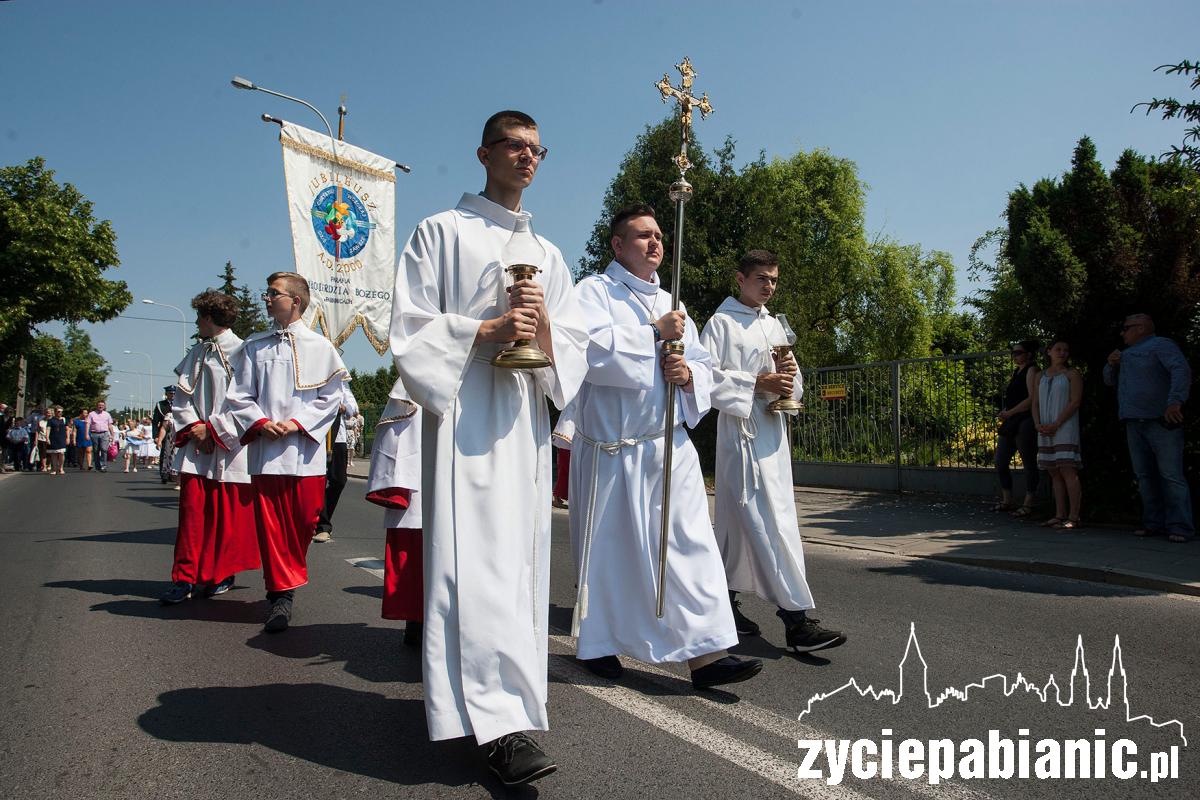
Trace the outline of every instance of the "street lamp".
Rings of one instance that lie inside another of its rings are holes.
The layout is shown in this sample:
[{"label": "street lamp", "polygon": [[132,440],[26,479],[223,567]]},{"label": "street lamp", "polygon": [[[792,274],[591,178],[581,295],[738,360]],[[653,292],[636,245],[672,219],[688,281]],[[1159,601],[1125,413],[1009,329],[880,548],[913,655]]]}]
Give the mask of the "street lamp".
[{"label": "street lamp", "polygon": [[[340,161],[337,149],[337,140],[333,135],[330,123],[316,107],[304,100],[271,90],[255,84],[250,80],[240,76],[235,76],[231,81],[231,85],[238,89],[250,91],[259,91],[304,105],[319,116],[327,129],[331,142],[335,159],[335,163]],[[265,122],[273,122],[282,126],[283,121],[265,113],[260,118]],[[411,167],[405,164],[395,163],[396,168],[407,174],[411,172]]]},{"label": "street lamp", "polygon": [[231,81],[231,85],[238,89],[253,91],[259,91],[304,105],[318,115],[326,127],[332,145],[335,162],[340,162],[340,157],[337,148],[337,141],[333,134],[330,124],[321,112],[313,105],[302,99],[281,93],[255,84],[248,79],[236,75]]},{"label": "street lamp", "polygon": [[[154,377],[154,371],[151,357],[148,353],[126,349],[122,352],[129,355],[138,355],[146,357],[148,362],[149,370],[147,377],[148,388],[147,397],[150,398],[152,390],[151,387]],[[153,400],[148,400],[148,408],[153,404]]]},{"label": "street lamp", "polygon": [[186,332],[187,334],[187,320],[183,310],[175,306],[153,300],[154,299],[145,298],[141,301],[145,304],[155,305],[170,308],[180,315],[182,324],[181,333],[181,342],[183,346],[183,351],[186,356],[188,350]]}]

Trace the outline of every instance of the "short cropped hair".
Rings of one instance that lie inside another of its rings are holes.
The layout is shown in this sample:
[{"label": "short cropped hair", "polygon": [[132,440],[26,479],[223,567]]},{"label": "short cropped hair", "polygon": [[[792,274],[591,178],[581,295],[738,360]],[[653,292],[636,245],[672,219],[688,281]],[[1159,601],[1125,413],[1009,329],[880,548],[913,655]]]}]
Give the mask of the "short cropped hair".
[{"label": "short cropped hair", "polygon": [[280,279],[284,279],[291,293],[299,298],[302,314],[310,304],[310,292],[307,280],[297,273],[280,271],[270,274],[267,279],[268,285]]},{"label": "short cropped hair", "polygon": [[213,323],[223,328],[230,328],[236,320],[238,315],[238,304],[235,298],[216,290],[209,289],[199,294],[192,299],[191,306],[200,316],[209,318]]},{"label": "short cropped hair", "polygon": [[780,266],[778,256],[773,252],[763,249],[753,249],[744,254],[738,264],[737,271],[748,277],[754,270]]},{"label": "short cropped hair", "polygon": [[656,219],[655,210],[651,206],[644,204],[637,204],[639,205],[628,206],[617,211],[610,223],[611,236],[623,236],[623,229],[626,223],[633,219],[645,216]]},{"label": "short cropped hair", "polygon": [[515,127],[538,128],[537,124],[531,116],[523,112],[512,110],[503,110],[492,115],[485,123],[481,137],[481,146],[489,146],[502,136],[503,132],[507,129]]}]

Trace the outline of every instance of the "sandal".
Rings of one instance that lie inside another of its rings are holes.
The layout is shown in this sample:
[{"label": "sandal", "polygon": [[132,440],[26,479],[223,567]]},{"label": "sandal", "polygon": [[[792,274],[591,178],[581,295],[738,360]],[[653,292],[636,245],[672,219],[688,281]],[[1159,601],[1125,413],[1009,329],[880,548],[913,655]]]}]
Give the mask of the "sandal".
[{"label": "sandal", "polygon": [[1010,503],[999,502],[992,506],[991,511],[997,513],[1010,511],[1014,506]]},{"label": "sandal", "polygon": [[1062,531],[1069,530],[1080,530],[1082,526],[1079,519],[1068,519],[1061,521],[1055,528]]},{"label": "sandal", "polygon": [[1038,524],[1040,527],[1057,528],[1063,524],[1064,520],[1056,517],[1052,517]]},{"label": "sandal", "polygon": [[1173,533],[1167,536],[1168,541],[1174,543],[1186,543],[1191,539],[1183,534]]},{"label": "sandal", "polygon": [[1015,518],[1024,518],[1030,516],[1033,512],[1033,507],[1023,505],[1011,512],[1011,516]]},{"label": "sandal", "polygon": [[1141,538],[1151,537],[1157,535],[1160,531],[1144,528],[1133,530],[1133,536]]}]

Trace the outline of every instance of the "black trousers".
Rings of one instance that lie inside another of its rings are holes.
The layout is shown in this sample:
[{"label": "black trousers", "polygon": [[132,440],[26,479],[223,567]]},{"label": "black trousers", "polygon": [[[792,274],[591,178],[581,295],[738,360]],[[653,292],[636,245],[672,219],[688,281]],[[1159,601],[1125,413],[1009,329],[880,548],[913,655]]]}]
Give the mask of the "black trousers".
[{"label": "black trousers", "polygon": [[1027,494],[1035,494],[1038,487],[1040,475],[1037,465],[1037,434],[1031,417],[1024,417],[1015,434],[998,436],[995,460],[997,474],[1002,488],[1011,492],[1013,485],[1010,463],[1014,454],[1019,452],[1021,456]]},{"label": "black trousers", "polygon": [[347,482],[347,468],[348,456],[347,443],[336,443],[332,445],[331,457],[327,463],[327,469],[324,506],[320,513],[316,530],[332,532],[333,528],[331,520],[342,492]]}]

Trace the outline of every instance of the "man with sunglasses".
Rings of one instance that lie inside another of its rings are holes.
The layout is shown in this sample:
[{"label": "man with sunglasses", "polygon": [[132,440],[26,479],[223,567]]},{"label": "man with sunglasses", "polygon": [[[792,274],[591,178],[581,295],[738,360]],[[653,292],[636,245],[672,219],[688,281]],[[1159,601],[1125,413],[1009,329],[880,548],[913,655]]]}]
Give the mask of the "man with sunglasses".
[{"label": "man with sunglasses", "polygon": [[[501,111],[487,120],[476,156],[487,174],[482,194],[464,194],[457,207],[419,222],[399,261],[389,342],[400,377],[391,397],[409,399],[422,409],[421,484],[404,486],[421,511],[424,567],[424,680],[427,721],[433,741],[473,735],[484,748],[489,768],[507,785],[527,783],[555,771],[556,766],[523,731],[547,729],[547,641],[551,503],[551,451],[547,397],[562,409],[578,390],[586,368],[583,354],[588,340],[572,296],[573,280],[559,249],[539,236],[545,255],[536,278],[507,285],[501,253],[520,220],[531,218],[521,200],[547,154],[534,119],[519,111]],[[490,359],[516,339],[534,340],[553,365],[526,371],[495,368]]]},{"label": "man with sunglasses", "polygon": [[324,500],[326,473],[325,434],[333,422],[343,397],[342,385],[350,377],[332,343],[306,326],[301,317],[310,300],[308,281],[294,272],[276,272],[268,277],[268,290],[262,294],[273,328],[246,338],[225,396],[225,407],[237,430],[219,424],[223,417],[212,421],[220,442],[234,438],[249,449],[249,470],[254,491],[254,511],[267,598],[272,605],[264,629],[272,634],[286,630],[290,623],[295,589],[307,583],[307,554]]},{"label": "man with sunglasses", "polygon": [[1181,543],[1194,539],[1195,533],[1190,492],[1183,465],[1184,432],[1182,426],[1184,418],[1182,407],[1188,398],[1192,376],[1190,368],[1179,346],[1169,339],[1156,336],[1153,319],[1147,313],[1127,316],[1120,330],[1125,349],[1113,350],[1102,373],[1106,384],[1117,388],[1120,419],[1125,423],[1128,446],[1143,505],[1143,527],[1134,532],[1138,537],[1166,533],[1169,541]]}]

